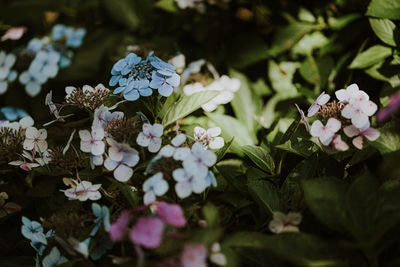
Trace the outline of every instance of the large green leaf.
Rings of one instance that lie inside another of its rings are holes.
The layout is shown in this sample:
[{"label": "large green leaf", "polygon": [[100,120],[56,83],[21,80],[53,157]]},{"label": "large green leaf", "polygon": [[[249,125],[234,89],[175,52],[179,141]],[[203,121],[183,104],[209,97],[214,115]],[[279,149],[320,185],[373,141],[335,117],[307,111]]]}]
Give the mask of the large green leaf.
[{"label": "large green leaf", "polygon": [[388,47],[380,45],[375,45],[362,52],[356,56],[350,65],[349,68],[354,69],[361,68],[365,68],[371,66],[380,62],[392,54],[392,49]]},{"label": "large green leaf", "polygon": [[105,9],[108,13],[112,19],[128,28],[128,29],[133,30],[137,28],[139,26],[140,20],[136,12],[137,12],[131,2],[127,0],[103,0],[103,4]]},{"label": "large green leaf", "polygon": [[165,115],[162,119],[162,125],[166,126],[188,115],[199,108],[204,104],[208,102],[216,96],[218,95],[218,92],[210,91],[206,91],[204,92],[200,92],[189,96],[183,95],[181,99],[167,111]]},{"label": "large green leaf", "polygon": [[396,27],[396,26],[393,22],[388,19],[382,19],[370,18],[369,20],[371,27],[377,36],[385,43],[391,46],[396,46],[395,38],[395,34],[394,34]]},{"label": "large green leaf", "polygon": [[310,83],[315,85],[319,85],[320,83],[321,78],[319,73],[318,66],[315,60],[312,56],[308,56],[303,62],[300,67],[299,71],[301,75],[304,79]]},{"label": "large green leaf", "polygon": [[303,188],[307,205],[318,219],[330,228],[342,233],[346,231],[347,219],[347,215],[345,203],[345,197],[347,189],[347,184],[339,180],[333,179],[312,179],[303,181]]},{"label": "large green leaf", "polygon": [[246,145],[241,147],[246,156],[247,156],[260,168],[264,171],[273,174],[275,171],[275,164],[273,159],[269,153],[263,148],[258,146],[248,145]]},{"label": "large green leaf", "polygon": [[241,123],[247,127],[248,131],[256,133],[257,126],[256,117],[260,111],[262,106],[262,99],[256,95],[254,91],[250,87],[249,82],[245,75],[241,73],[231,69],[229,73],[230,77],[239,79],[241,83],[239,90],[235,94],[234,98],[231,102],[231,104],[235,113],[236,117]]},{"label": "large green leaf", "polygon": [[279,211],[279,198],[275,187],[272,183],[265,180],[250,180],[247,185],[250,193],[258,204],[263,209],[271,214],[275,211]]},{"label": "large green leaf", "polygon": [[400,150],[400,122],[397,120],[392,120],[384,125],[383,127],[379,129],[381,134],[379,138],[373,142],[371,142],[372,146],[379,150],[382,154],[384,154]]},{"label": "large green leaf", "polygon": [[367,10],[366,15],[381,18],[396,19],[400,19],[400,1],[398,0],[372,0],[369,5]]}]

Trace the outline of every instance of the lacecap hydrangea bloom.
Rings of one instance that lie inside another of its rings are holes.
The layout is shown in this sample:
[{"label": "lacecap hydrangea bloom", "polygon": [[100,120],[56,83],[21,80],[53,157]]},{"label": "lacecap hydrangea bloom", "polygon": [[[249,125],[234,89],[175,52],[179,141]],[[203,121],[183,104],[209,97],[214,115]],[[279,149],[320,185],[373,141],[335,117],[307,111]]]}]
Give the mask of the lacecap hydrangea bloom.
[{"label": "lacecap hydrangea bloom", "polygon": [[5,93],[7,91],[8,85],[9,83],[14,81],[17,77],[17,73],[16,71],[11,69],[13,66],[16,60],[16,56],[13,54],[7,54],[3,51],[0,51],[0,95]]},{"label": "lacecap hydrangea bloom", "polygon": [[125,99],[130,101],[134,101],[140,98],[140,96],[145,97],[152,95],[154,90],[158,90],[159,94],[166,97],[172,94],[173,88],[179,86],[180,82],[180,78],[176,71],[176,67],[163,61],[159,58],[151,54],[145,59],[142,58],[133,53],[129,53],[125,58],[121,59],[115,63],[111,71],[112,76],[109,82],[109,86],[119,86],[114,90],[114,94],[122,94]]}]

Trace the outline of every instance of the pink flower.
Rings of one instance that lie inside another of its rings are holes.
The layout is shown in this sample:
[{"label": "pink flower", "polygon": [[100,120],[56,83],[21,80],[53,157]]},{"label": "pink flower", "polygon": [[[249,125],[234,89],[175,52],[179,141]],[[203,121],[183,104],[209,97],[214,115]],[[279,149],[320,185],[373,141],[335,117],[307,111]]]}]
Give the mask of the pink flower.
[{"label": "pink flower", "polygon": [[183,252],[181,256],[181,263],[183,267],[205,267],[207,266],[206,262],[207,254],[207,250],[205,246],[200,244],[199,245],[187,244],[185,247]]},{"label": "pink flower", "polygon": [[341,137],[342,136],[338,134],[333,138],[332,143],[333,146],[336,150],[341,151],[345,151],[349,149],[349,147],[346,142],[343,141]]},{"label": "pink flower", "polygon": [[380,110],[377,115],[377,119],[379,122],[383,122],[387,120],[393,115],[400,111],[400,91],[398,92],[390,98],[390,102],[389,103],[386,107]]},{"label": "pink flower", "polygon": [[323,125],[321,121],[317,120],[312,124],[310,132],[312,136],[317,137],[318,137],[320,142],[325,146],[329,145],[333,138],[335,133],[341,128],[341,122],[338,120],[334,118],[329,118],[328,122],[327,122],[326,126]]},{"label": "pink flower", "polygon": [[181,207],[179,205],[175,204],[169,204],[165,202],[160,202],[157,208],[157,213],[162,220],[167,223],[173,226],[178,227],[182,227],[186,225],[186,220],[183,215],[183,211]]},{"label": "pink flower", "polygon": [[27,28],[25,27],[13,27],[9,29],[8,29],[6,33],[1,37],[1,41],[12,40],[19,40],[27,30]]},{"label": "pink flower", "polygon": [[123,211],[117,221],[110,225],[110,237],[113,241],[117,242],[122,240],[124,236],[130,220],[130,212],[128,211]]},{"label": "pink flower", "polygon": [[349,137],[351,137],[358,136],[352,140],[353,145],[357,148],[361,150],[363,147],[363,137],[364,137],[371,141],[375,141],[380,135],[379,131],[371,127],[369,123],[366,126],[360,129],[357,128],[353,125],[348,126],[344,128],[344,133]]},{"label": "pink flower", "polygon": [[319,110],[321,106],[326,104],[329,101],[330,97],[327,93],[326,95],[325,92],[322,92],[318,98],[316,100],[310,107],[308,110],[307,115],[307,117],[311,117],[315,115]]},{"label": "pink flower", "polygon": [[140,245],[146,248],[151,249],[157,248],[161,244],[162,240],[162,236],[164,228],[164,224],[159,218],[151,217],[140,217],[133,229],[131,230],[130,234],[130,238],[135,244]]}]

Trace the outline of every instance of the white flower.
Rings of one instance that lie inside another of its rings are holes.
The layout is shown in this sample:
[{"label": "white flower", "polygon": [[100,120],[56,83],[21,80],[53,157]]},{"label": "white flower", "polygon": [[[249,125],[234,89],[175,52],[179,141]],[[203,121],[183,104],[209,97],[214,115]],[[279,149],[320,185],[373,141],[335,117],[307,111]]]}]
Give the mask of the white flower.
[{"label": "white flower", "polygon": [[107,138],[107,141],[110,146],[109,151],[109,157],[105,160],[104,165],[106,169],[110,170],[114,170],[114,176],[118,181],[125,182],[129,180],[133,174],[132,167],[136,166],[139,161],[139,156],[137,151],[133,148],[132,148],[127,144],[119,143],[110,138]]},{"label": "white flower", "polygon": [[174,57],[169,60],[169,63],[176,67],[176,72],[181,74],[185,67],[185,56],[182,54],[180,54]]},{"label": "white flower", "polygon": [[238,91],[240,87],[241,84],[239,79],[235,78],[229,78],[228,76],[224,75],[217,80],[212,83],[206,87],[206,90],[213,91],[220,91],[220,93],[214,98],[210,101],[205,104],[202,105],[203,110],[207,111],[205,112],[210,112],[215,110],[219,104],[226,104],[230,102],[233,98],[234,96],[234,92]]},{"label": "white flower", "polygon": [[315,137],[318,137],[320,142],[325,146],[329,145],[333,138],[335,133],[341,128],[341,122],[334,118],[330,118],[327,123],[325,127],[321,121],[317,120],[312,124],[310,134]]},{"label": "white flower", "polygon": [[221,252],[221,248],[219,243],[213,243],[211,247],[210,261],[219,266],[226,266],[227,262],[226,256],[222,253]]},{"label": "white flower", "polygon": [[186,135],[181,133],[174,137],[171,141],[172,147],[171,145],[167,145],[162,148],[159,153],[162,157],[172,157],[176,160],[184,160],[190,153],[190,148],[186,147],[178,147],[181,145],[186,141]]},{"label": "white flower", "polygon": [[165,194],[168,191],[169,187],[168,183],[163,179],[163,174],[160,172],[147,179],[144,183],[143,186],[143,191],[145,192],[144,199],[144,204],[150,204],[156,201],[156,196],[161,196]]},{"label": "white flower", "polygon": [[91,155],[90,160],[90,165],[92,170],[96,167],[94,166],[99,166],[103,165],[104,160],[103,155]]},{"label": "white flower", "polygon": [[223,147],[224,145],[224,139],[221,137],[217,137],[221,134],[221,130],[220,127],[214,127],[207,130],[197,126],[194,130],[194,137],[196,142],[200,142],[205,148],[209,147],[212,149],[218,149]]},{"label": "white flower", "polygon": [[80,149],[84,152],[92,153],[94,155],[101,155],[103,154],[105,149],[105,145],[103,141],[102,140],[104,137],[104,131],[101,127],[96,129],[92,129],[92,130],[91,134],[88,130],[81,130],[79,131],[79,135],[81,139],[80,145]]},{"label": "white flower", "polygon": [[27,171],[31,171],[32,169],[33,168],[38,167],[41,165],[37,163],[29,163],[24,160],[24,161],[19,160],[17,161],[12,161],[8,163],[9,165],[18,166],[23,170]]},{"label": "white flower", "polygon": [[352,124],[356,127],[358,128],[362,128],[369,124],[369,118],[367,117],[371,116],[376,112],[377,108],[376,104],[371,101],[367,100],[364,100],[360,101],[356,101],[348,103],[343,109],[341,113],[344,118],[351,119]]},{"label": "white flower", "polygon": [[160,148],[162,141],[160,137],[162,136],[163,132],[163,127],[161,124],[157,124],[157,123],[153,125],[147,123],[143,123],[143,132],[140,132],[136,140],[137,144],[143,147],[148,147],[148,150],[153,153],[157,152]]},{"label": "white flower", "polygon": [[108,107],[102,105],[94,111],[94,119],[93,121],[92,128],[103,128],[108,124],[114,120],[122,119],[124,117],[124,113],[116,111],[117,112],[110,112]]},{"label": "white flower", "polygon": [[31,150],[36,149],[42,152],[46,151],[48,147],[48,145],[46,141],[47,135],[47,131],[44,129],[37,130],[35,127],[29,127],[26,129],[25,136],[26,136],[25,140],[23,144],[23,148],[26,150]]},{"label": "white flower", "polygon": [[357,128],[353,125],[348,126],[344,128],[344,131],[347,136],[351,138],[355,136],[357,136],[352,141],[353,145],[357,148],[361,150],[363,147],[363,137],[364,137],[371,141],[375,141],[380,135],[379,131],[371,127],[369,123],[360,129]]},{"label": "white flower", "polygon": [[203,192],[206,188],[206,183],[205,179],[188,172],[184,169],[180,168],[173,171],[173,177],[177,182],[175,185],[175,190],[177,195],[181,198],[185,198],[191,195],[192,193],[193,192],[199,194]]},{"label": "white flower", "polygon": [[191,152],[183,162],[183,166],[185,170],[198,177],[203,178],[207,175],[208,167],[213,166],[216,162],[217,157],[213,151],[204,149],[203,145],[199,143],[194,143],[191,149]]},{"label": "white flower", "polygon": [[345,103],[349,103],[352,98],[356,98],[358,95],[360,91],[358,85],[356,84],[351,84],[345,89],[341,89],[336,91],[335,94],[338,100],[339,100]]},{"label": "white flower", "polygon": [[336,150],[341,151],[345,151],[349,149],[349,147],[346,142],[343,141],[341,137],[342,136],[338,134],[336,135],[335,135],[331,143]]},{"label": "white flower", "polygon": [[307,117],[311,117],[315,115],[319,110],[321,106],[326,104],[329,101],[330,97],[327,93],[326,95],[325,92],[322,92],[318,98],[316,100],[310,107],[308,110]]},{"label": "white flower", "polygon": [[92,200],[97,200],[101,198],[101,195],[99,191],[101,184],[96,184],[92,185],[92,183],[88,181],[83,181],[79,182],[75,181],[76,185],[75,187],[68,189],[64,191],[65,196],[69,198],[70,200],[74,200],[77,199],[81,201],[85,201],[89,199]]},{"label": "white flower", "polygon": [[188,96],[199,92],[206,91],[206,88],[199,82],[195,82],[197,83],[189,84],[185,85],[183,88],[184,94]]},{"label": "white flower", "polygon": [[298,232],[299,230],[297,226],[301,223],[302,217],[300,213],[292,212],[290,212],[286,215],[280,212],[273,212],[273,220],[269,222],[269,227],[270,231],[277,234],[283,232]]}]

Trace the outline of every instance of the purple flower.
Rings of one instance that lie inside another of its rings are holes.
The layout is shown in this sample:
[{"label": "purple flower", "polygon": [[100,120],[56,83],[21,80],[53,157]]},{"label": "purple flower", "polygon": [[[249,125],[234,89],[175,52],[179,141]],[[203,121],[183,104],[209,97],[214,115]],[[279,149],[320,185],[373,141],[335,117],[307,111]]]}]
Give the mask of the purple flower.
[{"label": "purple flower", "polygon": [[186,220],[183,215],[183,211],[181,207],[179,205],[175,204],[170,204],[161,201],[158,206],[157,209],[157,213],[162,220],[167,223],[173,226],[178,227],[182,227],[186,225]]},{"label": "purple flower", "polygon": [[162,240],[162,236],[164,228],[164,223],[159,218],[153,217],[141,217],[133,228],[130,233],[130,238],[135,244],[140,245],[146,248],[151,249],[157,248],[161,244]]},{"label": "purple flower", "polygon": [[183,252],[181,256],[181,263],[183,267],[205,267],[207,266],[206,262],[207,254],[207,250],[205,246],[201,244],[197,245],[191,244],[186,244]]},{"label": "purple flower", "polygon": [[390,98],[389,104],[384,108],[379,111],[377,115],[377,119],[379,122],[383,122],[387,120],[393,115],[400,111],[400,91],[398,92]]},{"label": "purple flower", "polygon": [[175,73],[170,76],[165,76],[160,74],[156,72],[153,72],[152,76],[152,80],[149,86],[154,89],[158,89],[158,92],[163,96],[167,97],[172,94],[173,90],[173,87],[175,87],[179,86],[180,82],[180,76]]},{"label": "purple flower", "polygon": [[123,211],[117,221],[110,225],[110,237],[113,241],[117,242],[122,240],[124,236],[130,220],[130,212],[128,211]]}]

